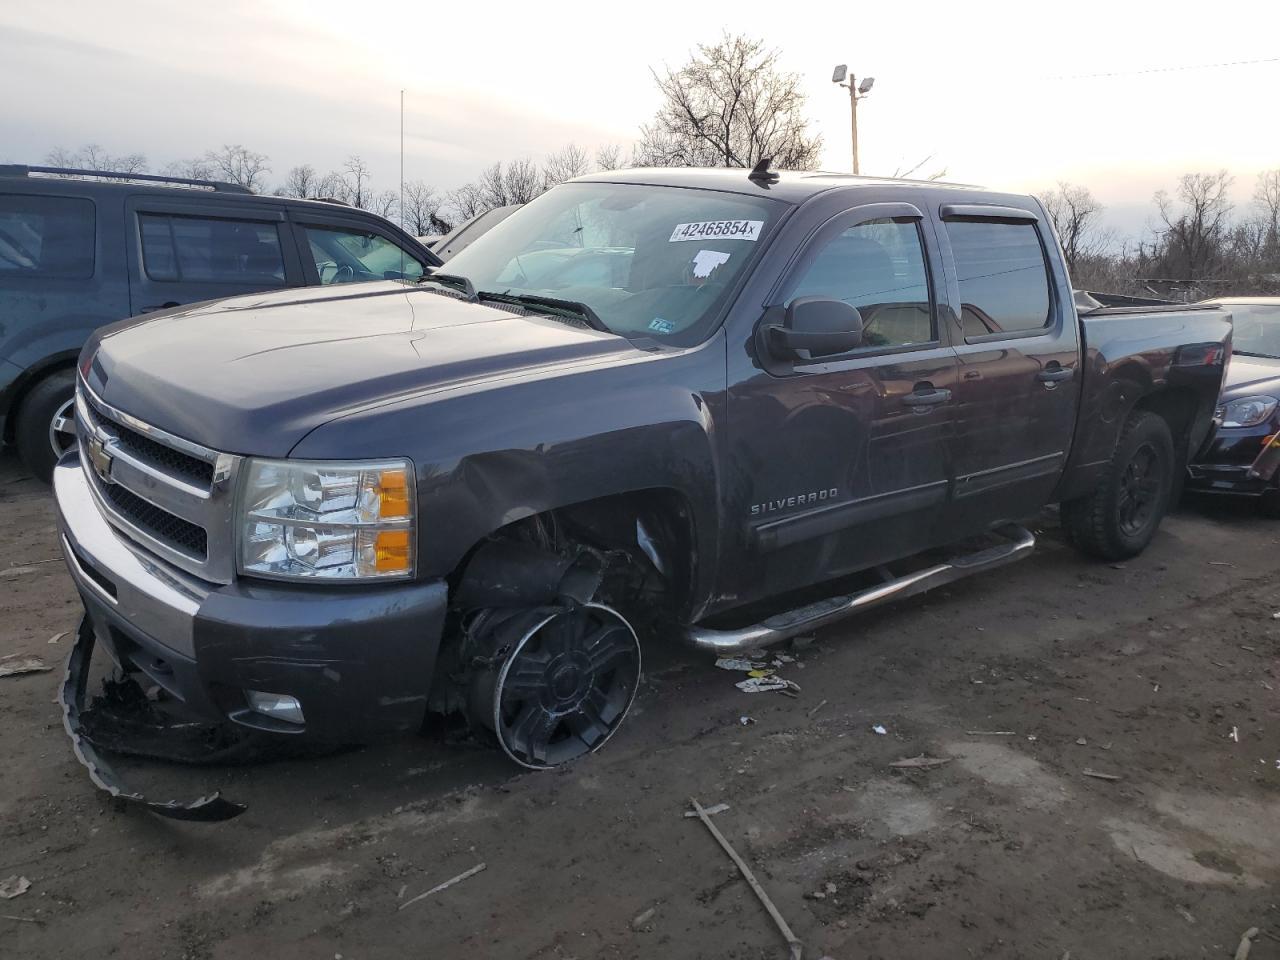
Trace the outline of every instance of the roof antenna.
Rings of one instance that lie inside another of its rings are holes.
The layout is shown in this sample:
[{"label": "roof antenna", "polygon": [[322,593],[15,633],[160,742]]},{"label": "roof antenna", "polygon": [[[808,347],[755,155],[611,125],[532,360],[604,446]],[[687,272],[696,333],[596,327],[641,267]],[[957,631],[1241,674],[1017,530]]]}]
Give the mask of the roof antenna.
[{"label": "roof antenna", "polygon": [[772,157],[763,157],[753,168],[747,177],[754,182],[768,184],[777,182],[780,179],[777,173],[769,169],[772,161]]}]

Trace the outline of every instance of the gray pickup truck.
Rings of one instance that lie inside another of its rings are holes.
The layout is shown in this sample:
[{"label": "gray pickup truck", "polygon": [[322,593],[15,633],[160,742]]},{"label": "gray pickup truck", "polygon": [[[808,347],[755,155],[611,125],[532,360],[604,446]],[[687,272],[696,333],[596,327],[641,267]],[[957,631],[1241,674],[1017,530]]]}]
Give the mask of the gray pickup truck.
[{"label": "gray pickup truck", "polygon": [[758,169],[633,171],[589,176],[549,190],[422,280],[263,293],[159,313],[102,330],[82,351],[77,381],[78,448],[59,462],[54,478],[65,556],[87,612],[64,691],[69,729],[102,784],[111,779],[76,724],[93,642],[196,716],[270,734],[344,743],[419,729],[427,710],[461,711],[524,767],[550,767],[598,748],[618,729],[638,689],[642,638],[676,634],[705,655],[751,651],[866,608],[1027,556],[1035,540],[1020,523],[1056,501],[1067,538],[1088,554],[1112,560],[1140,552],[1153,536],[1187,462],[1208,440],[1231,335],[1228,314],[1216,308],[1104,308],[1078,314],[1056,240],[1036,199],[961,186],[775,171]]}]

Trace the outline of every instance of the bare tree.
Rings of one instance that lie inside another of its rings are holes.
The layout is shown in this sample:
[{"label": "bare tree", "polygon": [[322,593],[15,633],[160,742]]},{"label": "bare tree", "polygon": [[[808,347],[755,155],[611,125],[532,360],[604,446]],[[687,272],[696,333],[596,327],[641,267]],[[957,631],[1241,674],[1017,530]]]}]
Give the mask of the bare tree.
[{"label": "bare tree", "polygon": [[404,203],[402,213],[402,226],[416,236],[448,232],[448,225],[441,216],[442,203],[435,190],[421,180],[416,180],[405,183]]},{"label": "bare tree", "polygon": [[762,41],[727,33],[713,46],[700,45],[688,63],[678,70],[652,73],[664,100],[654,120],[643,128],[637,157],[643,165],[748,167],[769,156],[779,168],[810,169],[817,163],[822,137],[809,134],[803,111],[805,100],[798,75],[779,70],[779,51],[765,47]]},{"label": "bare tree", "polygon": [[595,161],[596,168],[600,171],[605,172],[621,169],[626,165],[623,159],[623,149],[616,144],[608,144],[598,148],[596,152]]},{"label": "bare tree", "polygon": [[1155,199],[1163,227],[1158,229],[1157,265],[1167,278],[1194,280],[1208,279],[1222,257],[1223,248],[1227,240],[1232,206],[1227,195],[1234,178],[1224,169],[1214,173],[1195,173],[1182,175],[1173,198],[1165,191],[1156,192]]},{"label": "bare tree", "polygon": [[276,191],[278,195],[289,197],[306,198],[314,198],[320,195],[320,179],[314,167],[308,163],[290,168],[286,178],[284,185]]},{"label": "bare tree", "polygon": [[97,144],[87,144],[74,151],[61,147],[56,147],[44,157],[46,165],[66,168],[125,173],[140,173],[147,171],[147,161],[145,155],[138,153],[118,155],[113,155]]},{"label": "bare tree", "polygon": [[162,171],[165,175],[194,179],[213,179],[216,175],[214,168],[205,157],[198,157],[190,159],[174,161],[167,164]]},{"label": "bare tree", "polygon": [[482,210],[514,204],[527,203],[544,191],[543,178],[537,166],[528,158],[509,162],[504,168],[502,162],[495,163],[482,172],[478,182]]},{"label": "bare tree", "polygon": [[267,155],[250,150],[239,144],[225,145],[219,150],[208,150],[202,159],[208,170],[212,171],[214,178],[239,185],[254,192],[261,192],[265,186],[265,175],[270,172],[269,159]]},{"label": "bare tree", "polygon": [[1069,270],[1074,275],[1083,257],[1095,255],[1106,239],[1098,229],[1097,219],[1104,207],[1087,188],[1060,181],[1056,188],[1036,195],[1049,215],[1062,247]]},{"label": "bare tree", "polygon": [[480,183],[465,183],[447,194],[447,204],[459,222],[468,220],[491,208],[486,203],[484,191]]},{"label": "bare tree", "polygon": [[1258,176],[1254,197],[1255,204],[1260,208],[1266,227],[1266,242],[1273,252],[1280,251],[1280,167],[1261,172]]},{"label": "bare tree", "polygon": [[385,190],[375,194],[371,193],[365,209],[378,215],[391,220],[397,220],[399,215],[399,196],[395,191]]},{"label": "bare tree", "polygon": [[558,151],[549,155],[543,163],[542,172],[542,185],[544,190],[556,185],[590,172],[590,161],[585,151],[575,144],[570,143]]},{"label": "bare tree", "polygon": [[[934,159],[935,154],[930,154],[910,167],[896,167],[891,176],[895,178],[911,178]],[[946,167],[942,167],[924,178],[929,181],[936,181],[946,176],[948,171]]]},{"label": "bare tree", "polygon": [[371,175],[367,165],[359,155],[352,155],[346,161],[343,168],[344,172],[339,175],[345,186],[345,196],[341,197],[353,206],[366,208],[372,199],[371,180]]}]

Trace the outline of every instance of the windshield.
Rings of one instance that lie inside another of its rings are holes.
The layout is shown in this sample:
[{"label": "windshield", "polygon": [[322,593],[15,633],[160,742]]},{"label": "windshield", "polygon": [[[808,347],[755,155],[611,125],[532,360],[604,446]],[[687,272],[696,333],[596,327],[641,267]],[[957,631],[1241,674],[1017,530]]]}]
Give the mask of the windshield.
[{"label": "windshield", "polygon": [[1233,353],[1280,358],[1280,306],[1229,304],[1223,306],[1232,313],[1232,333]]},{"label": "windshield", "polygon": [[709,191],[633,184],[573,183],[556,187],[510,216],[448,261],[447,273],[467,278],[479,293],[540,297],[584,304],[611,332],[681,345],[697,343],[708,335],[726,296],[784,207],[770,199]]}]

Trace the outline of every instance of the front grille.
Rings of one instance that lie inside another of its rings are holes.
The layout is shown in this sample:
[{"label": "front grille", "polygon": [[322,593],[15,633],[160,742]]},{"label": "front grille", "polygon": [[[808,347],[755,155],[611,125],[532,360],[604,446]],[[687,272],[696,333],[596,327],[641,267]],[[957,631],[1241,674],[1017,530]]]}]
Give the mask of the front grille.
[{"label": "front grille", "polygon": [[183,453],[149,438],[121,424],[116,423],[112,425],[121,449],[138,459],[174,476],[205,489],[211,485],[214,473],[214,464]]},{"label": "front grille", "polygon": [[234,578],[234,530],[230,519],[241,457],[216,451],[149,425],[101,400],[80,380],[77,403],[81,459],[88,480],[108,521],[122,534],[178,568],[212,583],[230,583]]},{"label": "front grille", "polygon": [[174,546],[198,560],[205,561],[208,556],[207,532],[197,525],[167,512],[117,484],[112,483],[99,486],[102,496],[125,520],[155,539]]}]

